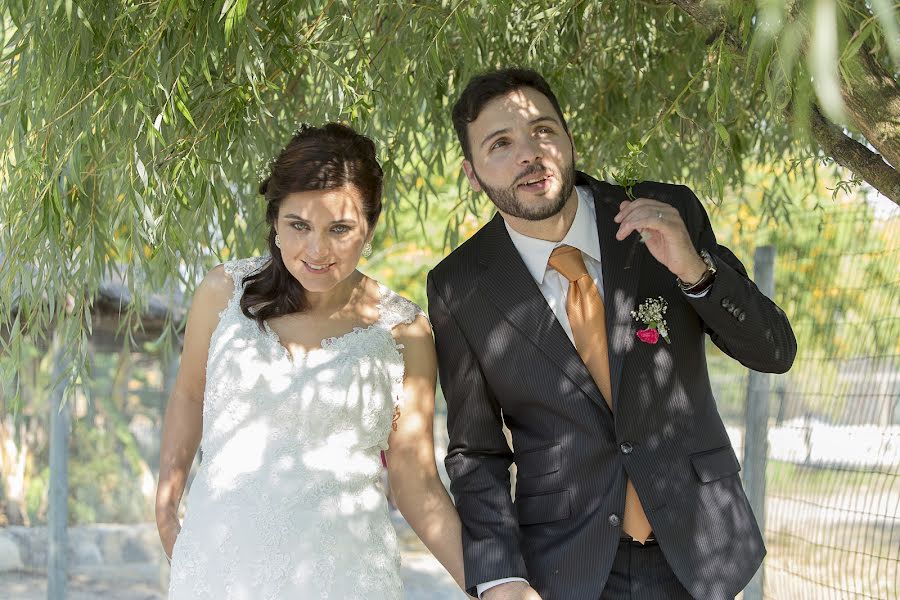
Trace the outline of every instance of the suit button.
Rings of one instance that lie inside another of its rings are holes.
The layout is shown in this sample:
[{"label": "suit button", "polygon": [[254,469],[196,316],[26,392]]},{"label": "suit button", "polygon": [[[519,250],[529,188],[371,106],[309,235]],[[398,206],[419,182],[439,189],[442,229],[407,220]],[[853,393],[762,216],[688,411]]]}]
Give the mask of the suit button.
[{"label": "suit button", "polygon": [[610,514],[608,518],[608,521],[611,526],[616,527],[620,526],[621,522],[621,520],[619,516],[615,514]]},{"label": "suit button", "polygon": [[633,447],[631,443],[629,442],[624,442],[620,445],[620,449],[622,453],[627,455],[631,453],[633,451]]},{"label": "suit button", "polygon": [[726,297],[721,300],[721,305],[722,307],[727,309],[731,306],[731,302],[730,298]]},{"label": "suit button", "polygon": [[744,322],[745,320],[745,313],[742,311],[737,317],[738,321],[740,322]]}]

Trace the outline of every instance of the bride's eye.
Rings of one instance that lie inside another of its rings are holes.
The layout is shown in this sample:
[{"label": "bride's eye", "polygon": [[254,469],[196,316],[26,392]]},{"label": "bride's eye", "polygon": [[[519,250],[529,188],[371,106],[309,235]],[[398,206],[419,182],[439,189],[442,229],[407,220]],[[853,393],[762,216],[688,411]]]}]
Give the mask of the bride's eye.
[{"label": "bride's eye", "polygon": [[296,229],[301,231],[309,229],[309,228],[308,224],[300,222],[296,222],[292,224],[292,227]]},{"label": "bride's eye", "polygon": [[339,234],[344,234],[350,231],[350,227],[346,225],[337,225],[332,228],[332,232]]}]

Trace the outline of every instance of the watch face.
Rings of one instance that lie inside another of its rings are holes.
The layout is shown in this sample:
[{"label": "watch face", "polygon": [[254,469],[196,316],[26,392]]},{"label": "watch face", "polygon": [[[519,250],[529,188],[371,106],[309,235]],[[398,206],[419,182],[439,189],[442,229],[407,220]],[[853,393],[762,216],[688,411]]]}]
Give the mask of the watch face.
[{"label": "watch face", "polygon": [[712,273],[715,273],[717,269],[716,265],[710,254],[705,249],[701,251],[701,256],[708,268]]}]

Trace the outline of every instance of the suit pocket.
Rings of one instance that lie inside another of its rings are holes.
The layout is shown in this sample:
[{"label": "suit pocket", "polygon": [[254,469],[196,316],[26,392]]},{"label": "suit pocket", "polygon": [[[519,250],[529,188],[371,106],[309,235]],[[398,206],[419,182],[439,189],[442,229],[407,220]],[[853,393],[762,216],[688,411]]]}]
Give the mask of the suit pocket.
[{"label": "suit pocket", "polygon": [[529,496],[521,496],[517,498],[515,504],[520,525],[526,525],[552,522],[568,518],[570,514],[570,503],[568,489],[556,492]]},{"label": "suit pocket", "polygon": [[523,478],[536,477],[552,473],[559,471],[561,462],[561,448],[559,443],[551,446],[537,449],[520,452],[515,454],[515,461],[517,468],[517,477],[521,479]]},{"label": "suit pocket", "polygon": [[730,445],[719,448],[691,455],[690,459],[693,466],[694,470],[701,482],[708,483],[728,476],[737,474],[741,468],[733,449]]}]

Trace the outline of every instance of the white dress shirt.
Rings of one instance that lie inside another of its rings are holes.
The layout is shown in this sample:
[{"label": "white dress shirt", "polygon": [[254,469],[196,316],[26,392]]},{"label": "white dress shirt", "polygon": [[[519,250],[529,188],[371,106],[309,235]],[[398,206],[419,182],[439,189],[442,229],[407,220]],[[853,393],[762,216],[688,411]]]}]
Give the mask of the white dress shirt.
[{"label": "white dress shirt", "polygon": [[566,309],[566,299],[570,283],[564,276],[548,266],[550,256],[555,248],[564,245],[574,247],[581,251],[587,271],[592,278],[602,298],[604,297],[602,278],[601,251],[593,196],[587,186],[576,187],[578,203],[574,220],[568,232],[560,242],[554,242],[528,237],[516,231],[506,223],[506,227],[512,241],[548,303],[570,340],[574,340]]}]

